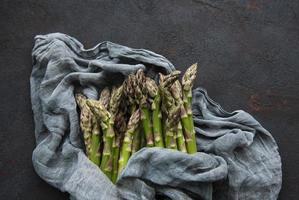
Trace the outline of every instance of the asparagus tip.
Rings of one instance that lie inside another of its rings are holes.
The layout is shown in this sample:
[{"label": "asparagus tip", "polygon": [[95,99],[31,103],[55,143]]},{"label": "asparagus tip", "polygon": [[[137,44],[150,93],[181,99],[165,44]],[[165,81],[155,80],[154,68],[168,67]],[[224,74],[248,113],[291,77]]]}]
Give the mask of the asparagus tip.
[{"label": "asparagus tip", "polygon": [[105,87],[101,92],[99,100],[103,105],[107,110],[109,105],[110,99],[110,91],[108,87]]},{"label": "asparagus tip", "polygon": [[75,99],[80,108],[81,110],[83,106],[84,106],[86,98],[83,94],[79,93],[78,93],[76,94],[75,95]]},{"label": "asparagus tip", "polygon": [[174,71],[167,75],[162,75],[160,72],[160,83],[161,87],[166,88],[168,88],[172,86],[174,82],[178,79],[181,72],[177,70]]},{"label": "asparagus tip", "polygon": [[128,131],[130,129],[136,129],[140,120],[141,116],[140,110],[139,109],[135,111],[131,116],[128,123],[127,127]]},{"label": "asparagus tip", "polygon": [[113,88],[113,89],[111,93],[111,98],[109,106],[109,110],[111,114],[115,115],[117,113],[121,100],[123,93],[123,87],[121,84],[121,86],[117,88]]},{"label": "asparagus tip", "polygon": [[197,63],[196,63],[192,65],[188,68],[183,76],[182,81],[183,89],[186,90],[190,90],[196,77],[197,71]]},{"label": "asparagus tip", "polygon": [[155,81],[147,77],[146,76],[146,80],[145,84],[149,95],[150,96],[153,98],[158,94],[158,87],[155,82]]}]

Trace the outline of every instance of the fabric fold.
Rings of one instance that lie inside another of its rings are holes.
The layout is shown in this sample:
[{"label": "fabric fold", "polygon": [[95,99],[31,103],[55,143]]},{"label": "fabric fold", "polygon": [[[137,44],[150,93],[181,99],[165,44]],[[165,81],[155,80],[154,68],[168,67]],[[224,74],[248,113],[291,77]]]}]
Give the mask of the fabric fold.
[{"label": "fabric fold", "polygon": [[[150,190],[154,189],[156,191],[161,195],[162,194],[171,198],[168,193],[169,191],[178,190],[178,192],[175,199],[184,199],[184,196],[188,196],[190,198],[212,199],[212,183],[226,178],[227,174],[227,163],[220,157],[199,152],[193,155],[167,149],[155,148],[143,148],[132,156],[127,166],[124,170],[117,184],[121,193],[125,186],[125,194],[127,189],[132,188],[131,193],[134,189],[135,196],[131,199],[143,199],[142,196],[145,187],[134,186],[142,183],[151,186]],[[186,192],[184,194],[180,191]]]},{"label": "fabric fold", "polygon": [[[222,157],[227,162],[228,168],[228,177],[226,181],[227,187],[226,191],[221,191],[227,199],[277,199],[281,186],[282,179],[281,162],[276,142],[269,132],[261,126],[259,122],[254,119],[251,115],[241,110],[235,111],[231,113],[223,110],[220,105],[216,103],[208,97],[207,92],[201,88],[197,88],[193,93],[193,110],[197,136],[197,142],[198,148],[202,151],[211,153]],[[222,199],[220,196],[216,199]]]}]

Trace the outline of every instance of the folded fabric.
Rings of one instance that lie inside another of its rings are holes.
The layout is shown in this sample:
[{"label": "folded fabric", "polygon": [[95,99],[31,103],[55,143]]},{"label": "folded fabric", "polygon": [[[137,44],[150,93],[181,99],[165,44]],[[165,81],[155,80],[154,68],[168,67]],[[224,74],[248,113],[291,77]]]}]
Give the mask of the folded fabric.
[{"label": "folded fabric", "polygon": [[270,133],[266,130],[250,115],[244,111],[226,112],[216,103],[211,100],[204,89],[198,88],[193,91],[193,116],[196,129],[197,145],[200,152],[192,155],[168,149],[156,148],[143,148],[132,156],[115,185],[85,156],[76,103],[73,94],[79,90],[89,98],[98,99],[98,93],[103,87],[121,82],[128,74],[133,73],[142,67],[148,76],[156,79],[158,72],[170,73],[175,68],[165,57],[144,49],[134,49],[109,42],[103,42],[90,49],[84,49],[83,45],[75,39],[67,35],[59,33],[35,36],[35,44],[32,52],[33,68],[30,80],[32,108],[34,113],[36,146],[32,156],[33,165],[38,175],[48,183],[64,192],[68,192],[71,199],[85,200],[98,199],[108,200],[119,199],[142,199],[146,200],[163,199],[277,199],[281,186],[281,162],[276,143]]}]

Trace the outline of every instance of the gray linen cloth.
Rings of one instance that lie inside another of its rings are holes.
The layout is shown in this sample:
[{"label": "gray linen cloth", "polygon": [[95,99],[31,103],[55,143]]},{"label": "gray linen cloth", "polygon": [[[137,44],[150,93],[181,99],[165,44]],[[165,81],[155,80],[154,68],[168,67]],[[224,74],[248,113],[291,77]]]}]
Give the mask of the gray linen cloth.
[{"label": "gray linen cloth", "polygon": [[226,112],[216,103],[211,100],[204,89],[198,88],[193,91],[193,108],[198,148],[200,152],[191,155],[167,149],[155,148],[143,148],[131,157],[128,164],[115,185],[85,156],[76,103],[74,97],[75,91],[81,91],[90,98],[97,99],[99,90],[108,85],[123,81],[125,76],[141,68],[145,69],[148,76],[155,78],[158,72],[167,73],[174,70],[174,66],[164,57],[147,50],[130,48],[109,42],[103,42],[90,49],[84,49],[83,45],[75,39],[67,35],[59,33],[35,36],[35,44],[32,52],[33,68],[30,80],[31,84],[31,96],[35,125],[36,147],[33,152],[32,161],[37,174],[49,184],[69,194],[71,199],[85,200],[98,199],[108,200],[117,199],[175,199],[277,199],[281,186],[281,162],[276,143],[270,133],[266,130],[250,115],[244,111]]}]

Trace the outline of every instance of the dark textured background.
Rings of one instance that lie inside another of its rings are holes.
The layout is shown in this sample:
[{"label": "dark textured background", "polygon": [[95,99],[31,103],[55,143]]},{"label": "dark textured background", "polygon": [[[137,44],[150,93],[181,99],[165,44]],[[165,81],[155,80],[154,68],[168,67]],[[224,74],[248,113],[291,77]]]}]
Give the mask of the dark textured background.
[{"label": "dark textured background", "polygon": [[279,199],[298,199],[299,185],[299,137],[298,133],[299,125],[299,79],[299,1],[244,0],[238,1],[229,0],[223,1],[191,0],[179,1],[164,0],[140,1],[136,0],[124,1],[68,0],[36,1],[24,0],[14,1],[0,0],[0,89],[1,93],[0,104],[1,121],[0,138],[0,199],[10,199],[51,200],[68,199],[68,195],[62,193],[48,185],[35,174],[31,162],[31,154],[34,147],[34,129],[30,101],[29,77],[31,70],[31,50],[33,46],[33,37],[38,34],[44,34],[52,32],[62,32],[77,38],[87,49],[102,41],[107,40],[136,48],[144,48],[152,50],[169,58],[178,69],[183,69],[196,61],[200,63],[200,72],[195,85],[205,87],[212,98],[228,110],[242,109],[251,113],[271,132],[279,145],[283,164],[283,186]]}]

